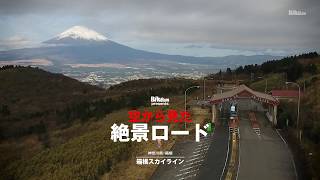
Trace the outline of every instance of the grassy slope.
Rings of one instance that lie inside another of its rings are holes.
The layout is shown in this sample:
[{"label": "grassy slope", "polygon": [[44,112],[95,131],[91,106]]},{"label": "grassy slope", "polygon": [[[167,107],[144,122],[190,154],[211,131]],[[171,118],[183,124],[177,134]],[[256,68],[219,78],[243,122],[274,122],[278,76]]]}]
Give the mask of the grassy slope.
[{"label": "grassy slope", "polygon": [[71,104],[75,104],[84,101],[94,100],[105,96],[105,90],[101,89],[97,87],[82,83],[74,79],[58,74],[49,73],[40,69],[28,67],[19,67],[10,69],[2,70],[0,72],[0,106],[6,106],[10,112],[9,115],[4,115],[0,113],[0,128],[2,131],[2,135],[7,137],[18,136],[24,132],[30,127],[37,124],[41,121],[43,121],[45,125],[51,128],[57,117],[55,115],[56,110],[62,109]]},{"label": "grassy slope", "polygon": [[263,92],[265,91],[266,83],[267,80],[267,92],[268,92],[273,89],[281,89],[285,83],[285,81],[282,75],[280,74],[268,74],[270,75],[265,75],[264,79],[262,80],[257,81],[250,84],[250,87],[255,90],[262,92]]},{"label": "grassy slope", "polygon": [[[9,111],[9,114],[0,113],[0,153],[5,155],[0,157],[0,169],[4,168],[7,164],[23,157],[30,157],[43,148],[41,137],[50,136],[49,132],[55,129],[55,121],[58,117],[54,115],[56,110],[62,109],[70,104],[100,98],[105,96],[105,90],[78,81],[59,74],[50,73],[37,68],[27,67],[15,67],[17,68],[4,69],[0,70],[0,109],[5,105]],[[43,128],[44,132],[38,133],[29,133],[30,128],[37,126],[41,122],[43,122]]]},{"label": "grassy slope", "polygon": [[110,126],[115,122],[125,122],[127,119],[125,110],[115,113],[113,113],[102,121],[99,122],[95,125],[91,125],[91,130],[78,137],[72,139],[65,143],[52,148],[42,151],[33,157],[17,161],[9,166],[5,171],[15,178],[22,179],[84,179],[82,178],[93,179],[106,170],[119,159],[126,158],[119,155],[127,154],[130,147],[130,143],[113,143],[109,140],[110,132]]},{"label": "grassy slope", "polygon": [[20,67],[18,68],[8,69],[0,71],[0,102],[9,106],[10,111],[14,114],[25,114],[40,111],[51,110],[54,108],[60,108],[67,103],[84,100],[90,98],[94,98],[101,97],[101,95],[104,91],[97,87],[82,83],[74,79],[58,74],[50,73],[36,68]]},{"label": "grassy slope", "polygon": [[[268,74],[264,75],[263,79],[250,83],[250,87],[254,89],[259,91],[264,92],[265,88],[266,81],[267,79],[267,92],[268,92],[273,89],[282,89],[285,87],[285,83],[286,79],[285,78],[285,74],[273,73]],[[304,73],[302,77],[297,80],[298,83],[303,87],[304,82],[306,82],[306,84],[311,83],[312,78],[320,76],[319,71],[320,73],[320,57],[317,57],[315,58],[310,59],[306,58],[301,58],[298,60],[300,64],[306,65],[310,63],[312,63],[316,65],[318,70],[318,73],[314,75],[312,75],[308,73]]]},{"label": "grassy slope", "polygon": [[[49,125],[47,135],[51,142],[50,148],[44,149],[39,141],[39,136],[35,135],[29,135],[0,142],[0,153],[7,155],[0,158],[1,164],[1,178],[6,179],[10,177],[22,179],[94,179],[107,172],[109,177],[114,177],[120,175],[116,168],[123,167],[127,167],[129,173],[135,171],[135,167],[127,164],[132,164],[132,159],[136,154],[141,153],[145,155],[147,150],[154,150],[154,142],[151,142],[138,145],[134,143],[114,143],[109,140],[110,136],[110,127],[114,122],[119,123],[126,123],[128,119],[127,114],[128,109],[124,109],[108,114],[103,119],[94,119],[84,122],[75,121],[71,126],[63,129],[57,128],[51,129]],[[11,117],[22,117],[31,112],[38,112],[47,111],[50,113],[57,108],[62,108],[68,104],[95,99],[110,97],[116,98],[122,94],[141,96],[145,89],[154,89],[166,87],[169,89],[173,87],[178,89],[172,93],[180,95],[176,96],[170,96],[170,100],[172,100],[171,107],[177,109],[183,109],[183,97],[178,87],[187,85],[192,81],[186,80],[173,79],[167,80],[141,80],[129,82],[115,86],[106,92],[96,87],[84,84],[77,81],[61,75],[46,72],[39,69],[29,68],[20,68],[16,69],[9,69],[0,71],[0,79],[4,81],[1,85],[0,96],[4,103],[9,106],[11,114],[0,121],[4,127],[13,126],[17,127],[39,121],[39,117],[31,117],[22,121],[12,121]],[[139,176],[147,177],[151,172],[149,168],[142,168]],[[123,166],[114,166],[118,161],[125,162]],[[172,141],[164,148],[169,148]],[[130,178],[135,179],[136,175]]]},{"label": "grassy slope", "polygon": [[[90,130],[77,137],[73,138],[66,143],[57,146],[43,151],[33,157],[17,161],[6,169],[7,175],[20,179],[96,179],[106,172],[110,172],[103,177],[118,179],[124,178],[129,179],[135,179],[140,178],[145,179],[149,177],[156,166],[152,166],[138,167],[135,163],[135,156],[140,155],[146,155],[148,151],[153,151],[157,149],[155,144],[152,140],[144,143],[115,143],[110,140],[110,128],[113,123],[119,123],[131,124],[127,122],[128,120],[127,109],[124,109],[110,114],[101,120],[96,122],[92,122],[85,124]],[[182,96],[173,97],[171,98],[176,100],[170,107],[179,110],[183,109],[183,102],[184,100]],[[165,145],[162,150],[170,148],[175,139],[171,137],[171,138]],[[64,132],[59,132],[55,135],[61,136],[61,134],[68,133],[65,129]],[[157,107],[148,107],[149,110],[154,111]],[[142,111],[147,108],[144,107],[139,109]],[[72,132],[74,127],[69,128]],[[149,134],[149,139],[151,139],[150,132]]]}]

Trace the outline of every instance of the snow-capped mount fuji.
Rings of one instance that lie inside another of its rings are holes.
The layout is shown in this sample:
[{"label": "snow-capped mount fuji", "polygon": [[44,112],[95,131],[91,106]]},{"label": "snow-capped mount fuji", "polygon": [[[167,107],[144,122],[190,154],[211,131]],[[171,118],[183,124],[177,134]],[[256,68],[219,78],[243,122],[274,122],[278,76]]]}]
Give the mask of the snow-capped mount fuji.
[{"label": "snow-capped mount fuji", "polygon": [[89,43],[99,42],[99,43],[108,41],[108,38],[101,34],[93,30],[83,26],[74,26],[70,28],[59,34],[53,38],[44,42],[44,43],[51,44],[71,44],[78,43],[91,42]]},{"label": "snow-capped mount fuji", "polygon": [[46,45],[41,47],[17,49],[6,51],[0,51],[0,63],[3,61],[26,60],[33,59],[47,59],[53,62],[54,65],[62,65],[76,63],[92,64],[99,63],[141,64],[164,64],[168,63],[176,65],[178,68],[182,65],[179,63],[184,63],[198,65],[213,65],[224,68],[229,66],[251,64],[259,64],[264,61],[272,59],[276,59],[278,57],[266,55],[244,56],[238,55],[240,56],[212,57],[199,57],[176,55],[171,55],[152,52],[136,49],[120,44],[109,39],[103,35],[91,29],[81,26],[74,26],[57,35],[53,38],[43,42]]}]

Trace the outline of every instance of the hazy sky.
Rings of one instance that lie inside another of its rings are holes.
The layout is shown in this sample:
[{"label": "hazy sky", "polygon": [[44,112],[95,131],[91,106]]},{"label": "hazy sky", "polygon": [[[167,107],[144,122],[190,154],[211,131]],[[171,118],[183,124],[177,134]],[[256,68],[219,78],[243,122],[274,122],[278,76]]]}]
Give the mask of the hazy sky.
[{"label": "hazy sky", "polygon": [[[236,54],[250,55],[255,54],[268,54],[283,55],[292,54],[315,50],[320,51],[320,0],[204,0],[77,0],[73,1],[67,0],[0,0],[0,49],[6,49],[35,46],[42,42],[75,25],[81,25],[93,29],[115,41],[136,48],[163,53],[202,56],[220,56]],[[288,16],[288,10],[300,10],[306,12],[306,16]]]}]

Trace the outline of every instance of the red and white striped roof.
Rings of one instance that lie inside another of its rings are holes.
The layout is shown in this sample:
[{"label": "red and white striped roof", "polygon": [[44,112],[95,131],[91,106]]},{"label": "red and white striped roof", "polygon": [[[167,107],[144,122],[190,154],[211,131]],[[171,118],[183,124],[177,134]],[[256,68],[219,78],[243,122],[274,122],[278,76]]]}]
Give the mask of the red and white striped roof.
[{"label": "red and white striped roof", "polygon": [[216,94],[211,97],[210,102],[212,104],[216,104],[227,101],[243,98],[251,98],[257,101],[259,101],[265,103],[274,105],[278,105],[280,103],[279,102],[276,98],[271,95],[255,91],[242,84],[243,85],[238,86],[234,89],[220,94]]}]

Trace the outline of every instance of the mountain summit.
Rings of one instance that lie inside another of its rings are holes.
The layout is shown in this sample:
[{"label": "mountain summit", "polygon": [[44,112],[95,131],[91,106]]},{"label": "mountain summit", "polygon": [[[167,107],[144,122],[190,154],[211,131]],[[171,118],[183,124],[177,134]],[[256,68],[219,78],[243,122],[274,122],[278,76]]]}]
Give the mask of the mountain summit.
[{"label": "mountain summit", "polygon": [[101,34],[95,31],[83,26],[74,26],[59,34],[55,37],[54,38],[44,42],[44,43],[55,44],[69,44],[76,41],[76,43],[88,41],[91,42],[104,42],[108,40],[108,38]]},{"label": "mountain summit", "polygon": [[214,65],[218,67],[226,67],[231,65],[260,64],[264,61],[277,58],[278,57],[265,55],[247,56],[242,56],[210,57],[199,57],[176,55],[171,55],[152,52],[136,49],[127,46],[113,41],[93,30],[82,26],[73,26],[49,40],[42,42],[50,46],[45,45],[40,47],[32,48],[17,49],[6,51],[0,51],[0,61],[22,60],[37,59],[47,59],[58,65],[77,63],[90,64],[108,63],[137,64],[158,64],[169,63],[177,65],[179,69],[182,63],[186,63],[192,65]]}]

